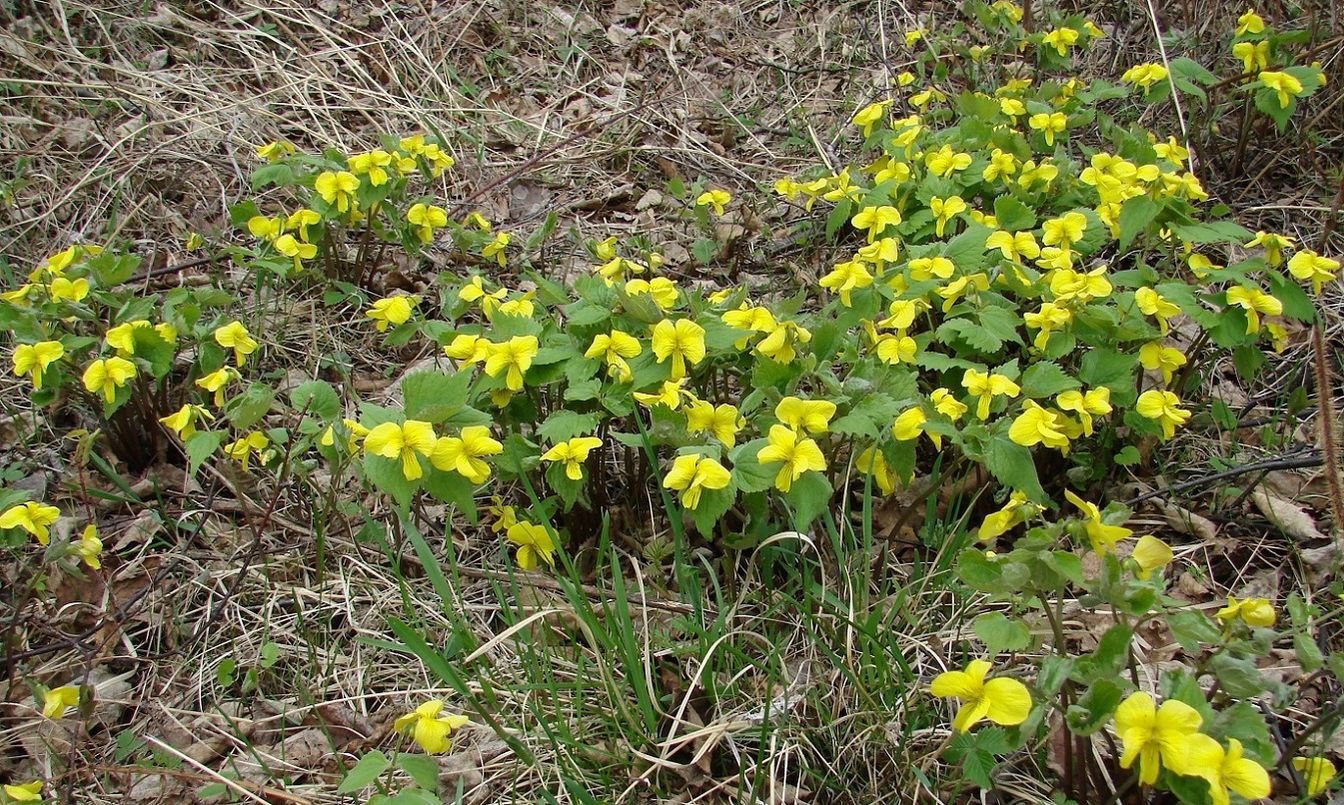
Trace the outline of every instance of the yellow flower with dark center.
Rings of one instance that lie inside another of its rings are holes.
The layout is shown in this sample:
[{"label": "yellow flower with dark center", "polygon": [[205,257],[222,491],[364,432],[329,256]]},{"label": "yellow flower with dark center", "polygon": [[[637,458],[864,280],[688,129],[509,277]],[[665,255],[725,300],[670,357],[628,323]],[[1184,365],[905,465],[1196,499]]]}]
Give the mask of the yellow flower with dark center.
[{"label": "yellow flower with dark center", "polygon": [[600,358],[605,362],[608,376],[614,376],[622,382],[629,382],[632,378],[632,372],[626,359],[638,356],[642,351],[641,345],[635,337],[623,331],[616,329],[607,334],[597,334],[584,354],[585,358]]},{"label": "yellow flower with dark center", "polygon": [[987,419],[993,399],[998,396],[1017,397],[1022,389],[1012,379],[1000,374],[991,374],[968,368],[963,376],[962,385],[977,400],[976,417],[982,420]]},{"label": "yellow flower with dark center", "polygon": [[408,480],[417,480],[424,474],[418,456],[432,457],[438,441],[429,422],[408,419],[404,423],[386,422],[373,427],[364,438],[363,447],[365,453],[401,461],[403,476]]},{"label": "yellow flower with dark center", "polygon": [[30,373],[35,390],[41,391],[44,374],[51,364],[61,359],[64,355],[64,348],[60,341],[43,341],[33,344],[19,344],[15,347],[12,357],[14,374],[19,377]]},{"label": "yellow flower with dark center", "polygon": [[576,437],[554,445],[540,456],[541,460],[561,464],[568,479],[575,481],[583,480],[583,465],[588,459],[592,451],[602,446],[602,440],[596,437]]},{"label": "yellow flower with dark center", "polygon": [[785,396],[777,405],[774,412],[777,419],[782,423],[798,433],[820,434],[828,432],[830,421],[836,412],[837,406],[829,400],[805,400],[792,396]]},{"label": "yellow flower with dark center", "polygon": [[956,733],[965,733],[975,724],[985,719],[1002,726],[1013,726],[1023,723],[1030,714],[1032,703],[1029,691],[1020,681],[1007,677],[985,678],[992,667],[987,660],[972,660],[963,671],[947,671],[936,677],[930,687],[930,695],[942,698],[957,698],[963,701],[951,725]]},{"label": "yellow flower with dark center", "polygon": [[799,438],[797,433],[790,427],[783,425],[772,425],[767,438],[767,445],[759,450],[756,458],[760,464],[769,464],[778,462],[782,464],[775,478],[775,487],[785,494],[791,489],[792,485],[808,471],[824,471],[826,467],[825,458],[816,442],[809,438]]},{"label": "yellow flower with dark center", "polygon": [[741,416],[736,407],[730,404],[721,404],[717,406],[710,402],[696,399],[685,407],[687,418],[687,429],[690,434],[709,432],[729,450],[735,446],[737,432],[745,426],[745,418]]},{"label": "yellow flower with dark center", "polygon": [[1130,768],[1137,760],[1139,764],[1139,780],[1142,785],[1152,785],[1157,779],[1160,770],[1163,766],[1180,775],[1203,769],[1192,768],[1189,756],[1192,736],[1196,734],[1202,722],[1201,715],[1191,707],[1180,701],[1167,700],[1158,708],[1147,693],[1137,692],[1127,697],[1119,706],[1115,715],[1115,727],[1123,745],[1123,752],[1120,762],[1121,768]]},{"label": "yellow flower with dark center", "polygon": [[409,733],[417,744],[428,754],[445,754],[451,747],[450,733],[469,723],[469,718],[461,715],[441,715],[444,704],[441,700],[430,700],[419,706],[412,712],[398,717],[394,723],[394,729],[400,733]]},{"label": "yellow flower with dark center", "polygon": [[359,179],[352,173],[345,171],[336,172],[330,171],[324,171],[318,175],[315,181],[315,189],[326,204],[336,209],[338,213],[344,214],[358,208],[354,195],[359,186]]}]

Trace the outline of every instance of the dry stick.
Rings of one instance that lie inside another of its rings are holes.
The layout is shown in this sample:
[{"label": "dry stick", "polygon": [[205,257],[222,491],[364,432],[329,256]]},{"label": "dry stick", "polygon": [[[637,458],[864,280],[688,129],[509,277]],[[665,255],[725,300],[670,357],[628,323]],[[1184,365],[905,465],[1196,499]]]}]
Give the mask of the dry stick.
[{"label": "dry stick", "polygon": [[1126,501],[1124,505],[1131,507],[1138,503],[1152,498],[1165,497],[1183,490],[1213,483],[1224,479],[1262,470],[1294,469],[1320,466],[1324,460],[1321,455],[1309,455],[1300,457],[1284,457],[1257,462],[1229,469],[1161,489],[1153,490]]},{"label": "dry stick", "polygon": [[[1333,385],[1330,377],[1329,355],[1326,349],[1321,318],[1318,313],[1312,329],[1312,342],[1314,362],[1314,374],[1322,447],[1325,458],[1325,466],[1337,548],[1344,548],[1344,479],[1341,480],[1339,448],[1335,426],[1335,412],[1332,400]],[[1340,178],[1339,188],[1317,243],[1317,253],[1323,252],[1344,201],[1344,174]]]}]

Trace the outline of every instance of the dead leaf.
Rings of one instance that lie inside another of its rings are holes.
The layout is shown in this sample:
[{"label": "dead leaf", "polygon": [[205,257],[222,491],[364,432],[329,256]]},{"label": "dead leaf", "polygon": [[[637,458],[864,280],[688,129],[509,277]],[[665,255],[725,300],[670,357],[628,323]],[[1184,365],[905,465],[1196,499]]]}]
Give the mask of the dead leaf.
[{"label": "dead leaf", "polygon": [[1259,485],[1252,492],[1250,498],[1264,516],[1290,536],[1305,541],[1322,541],[1328,538],[1319,531],[1313,517],[1294,503],[1275,494],[1263,485]]},{"label": "dead leaf", "polygon": [[1158,499],[1155,502],[1168,526],[1180,533],[1195,537],[1201,542],[1210,543],[1215,542],[1218,530],[1217,525],[1205,517],[1176,504]]}]

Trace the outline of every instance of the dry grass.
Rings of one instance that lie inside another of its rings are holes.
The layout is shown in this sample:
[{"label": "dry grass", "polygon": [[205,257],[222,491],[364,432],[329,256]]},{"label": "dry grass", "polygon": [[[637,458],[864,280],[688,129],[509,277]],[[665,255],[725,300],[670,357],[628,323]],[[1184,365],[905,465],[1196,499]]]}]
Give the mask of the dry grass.
[{"label": "dry grass", "polygon": [[[27,647],[52,647],[11,670],[2,736],[8,774],[57,780],[71,802],[185,802],[228,777],[231,793],[244,801],[334,803],[341,772],[368,748],[392,746],[391,719],[428,696],[453,696],[417,659],[397,650],[388,617],[405,618],[452,650],[471,690],[536,758],[526,765],[479,719],[440,766],[444,790],[466,802],[583,801],[581,791],[628,801],[941,801],[912,771],[948,734],[918,690],[946,665],[970,615],[913,564],[841,563],[829,544],[798,547],[799,562],[826,580],[803,611],[765,576],[759,553],[715,567],[723,588],[696,624],[655,563],[622,549],[636,603],[632,663],[613,661],[614,627],[594,634],[576,626],[575,603],[548,584],[510,576],[493,540],[443,524],[443,511],[423,511],[419,524],[447,575],[447,596],[373,499],[343,508],[334,499],[357,499],[341,478],[301,477],[274,489],[217,472],[194,484],[166,470],[129,481],[144,505],[110,502],[96,513],[116,560],[106,582],[63,583],[56,612],[28,610]],[[16,274],[72,241],[129,238],[156,268],[181,262],[187,232],[227,233],[227,207],[245,195],[252,145],[282,136],[306,147],[369,148],[380,134],[439,129],[453,142],[459,164],[440,190],[446,198],[526,231],[555,209],[569,231],[551,268],[561,275],[578,259],[581,238],[638,233],[657,243],[683,234],[636,202],[674,177],[744,191],[817,162],[838,165],[843,119],[901,69],[900,32],[931,17],[913,4],[664,3],[627,1],[556,8],[527,3],[373,2],[354,3],[23,3],[1,15],[0,162],[0,263]],[[1332,195],[1329,155],[1339,156],[1339,47],[1323,52],[1335,91],[1316,101],[1317,148],[1300,152],[1258,148],[1233,177],[1226,137],[1212,137],[1207,185],[1262,227],[1310,234]],[[355,328],[329,327],[315,307],[271,300],[279,366],[314,373],[313,355],[347,355],[354,380],[375,391],[416,355],[378,353]],[[1184,548],[1193,582],[1242,590],[1228,564],[1275,569],[1285,553],[1264,528],[1257,534]],[[826,256],[770,246],[778,218],[750,209],[738,220],[742,274],[772,286]],[[34,716],[29,683],[58,684],[87,677],[102,684],[89,733],[76,743]],[[1237,413],[1277,422],[1308,358],[1298,340]],[[1112,19],[1114,37],[1096,57],[1121,66],[1153,50],[1149,19]],[[1002,790],[1017,801],[1049,801],[1048,768],[1005,773]],[[1225,441],[1180,445],[1183,458],[1246,460],[1252,452],[1234,432]],[[1187,36],[1195,42],[1239,13],[1190,3]],[[658,720],[651,730],[632,711],[636,683],[655,688]],[[76,473],[63,451],[38,453],[53,487]],[[651,499],[631,514],[646,540],[660,512]],[[1341,343],[1341,296],[1327,296],[1330,341]],[[68,766],[38,767],[43,741],[63,749]],[[601,609],[617,596],[594,586],[588,604]],[[1082,615],[1068,624],[1085,637],[1092,624]],[[78,484],[112,487],[82,470]],[[218,670],[235,662],[232,685]],[[66,638],[102,626],[78,643]]]}]

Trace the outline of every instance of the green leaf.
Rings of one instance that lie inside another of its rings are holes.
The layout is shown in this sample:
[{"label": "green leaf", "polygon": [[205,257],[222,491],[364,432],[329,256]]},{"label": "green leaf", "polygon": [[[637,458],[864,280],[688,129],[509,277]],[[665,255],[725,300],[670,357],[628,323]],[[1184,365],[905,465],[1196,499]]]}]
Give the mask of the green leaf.
[{"label": "green leaf", "polygon": [[389,767],[390,761],[385,754],[377,750],[372,750],[361,757],[359,761],[348,771],[340,784],[336,789],[337,793],[347,794],[357,791],[375,783],[383,772]]},{"label": "green leaf", "polygon": [[977,323],[967,318],[951,318],[944,321],[936,330],[936,338],[939,343],[960,343],[981,354],[990,355],[996,354],[1002,348],[1003,340]]},{"label": "green leaf", "polygon": [[402,392],[406,418],[437,424],[445,420],[465,404],[472,378],[470,372],[458,372],[453,374],[431,369],[411,373],[402,380]]},{"label": "green leaf", "polygon": [[740,491],[748,493],[765,491],[773,488],[774,480],[781,466],[777,463],[762,466],[757,459],[757,455],[768,443],[768,439],[760,438],[738,446],[730,452],[734,485]]},{"label": "green leaf", "polygon": [[1229,695],[1240,698],[1251,698],[1264,692],[1266,688],[1264,677],[1252,661],[1225,654],[1217,654],[1210,659],[1210,669],[1222,687]]},{"label": "green leaf", "polygon": [[1070,731],[1077,735],[1090,735],[1100,730],[1109,720],[1122,698],[1124,690],[1113,678],[1102,678],[1093,682],[1079,700],[1068,708],[1066,718]]},{"label": "green leaf", "polygon": [[992,773],[996,765],[995,755],[1008,752],[1012,747],[1008,740],[1006,731],[996,726],[955,736],[948,746],[948,759],[955,764],[970,782],[982,789],[989,789],[993,787]]},{"label": "green leaf", "polygon": [[847,198],[841,200],[828,215],[825,225],[825,233],[827,241],[833,241],[837,232],[850,220],[853,203]]},{"label": "green leaf", "polygon": [[426,492],[439,501],[453,505],[460,511],[474,524],[477,520],[477,511],[474,496],[476,485],[466,478],[454,471],[446,471],[431,467],[423,478],[422,485]]},{"label": "green leaf", "polygon": [[396,764],[405,772],[422,788],[435,793],[438,789],[438,765],[433,758],[425,755],[401,752],[397,752],[396,757]]},{"label": "green leaf", "polygon": [[1033,457],[1030,450],[1009,440],[1006,436],[1000,436],[990,440],[986,448],[985,461],[986,467],[995,478],[1005,486],[1023,491],[1034,501],[1042,502],[1046,500],[1046,495],[1040,483]]},{"label": "green leaf", "polygon": [[1080,363],[1078,378],[1085,387],[1092,388],[1105,385],[1114,392],[1132,389],[1134,372],[1138,367],[1137,351],[1127,354],[1103,348],[1095,348],[1085,354]]},{"label": "green leaf", "polygon": [[805,531],[808,527],[821,513],[829,508],[833,490],[825,475],[819,472],[809,471],[792,483],[790,490],[784,497],[793,509],[796,530]]},{"label": "green leaf", "polygon": [[1033,399],[1051,397],[1065,391],[1079,388],[1080,382],[1062,369],[1059,365],[1052,362],[1040,362],[1028,367],[1023,374],[1021,384],[1023,395]]},{"label": "green leaf", "polygon": [[1030,630],[1019,620],[1009,618],[1000,612],[989,612],[976,617],[973,627],[975,634],[985,643],[987,654],[993,656],[1006,651],[1019,651],[1025,649],[1030,643]]},{"label": "green leaf", "polygon": [[984,330],[1002,341],[1015,343],[1020,345],[1023,343],[1017,329],[1022,323],[1022,319],[1013,312],[1005,308],[996,306],[988,306],[980,311],[978,315],[979,323]]},{"label": "green leaf", "polygon": [[375,455],[365,455],[363,462],[365,476],[377,488],[390,496],[403,506],[408,505],[413,487],[411,481],[407,480],[404,475],[401,461],[390,459]]},{"label": "green leaf", "polygon": [[1166,620],[1173,637],[1187,652],[1200,652],[1203,646],[1219,643],[1220,637],[1218,629],[1204,614],[1194,610],[1181,610],[1168,613]]},{"label": "green leaf", "polygon": [[713,539],[716,525],[735,500],[735,492],[731,483],[727,488],[716,490],[703,490],[696,508],[684,510],[691,518],[699,532],[707,538]]},{"label": "green leaf", "polygon": [[559,409],[552,413],[536,430],[537,435],[550,444],[562,442],[575,437],[593,435],[597,429],[601,419],[600,415],[595,413],[582,414],[566,409]]},{"label": "green leaf", "polygon": [[1119,248],[1123,250],[1127,249],[1136,236],[1146,230],[1155,220],[1162,207],[1157,201],[1146,196],[1137,196],[1124,202],[1119,215]]},{"label": "green leaf", "polygon": [[594,305],[584,301],[579,301],[565,309],[566,322],[572,327],[587,327],[599,324],[608,320],[612,314],[611,309]]},{"label": "green leaf", "polygon": [[1076,664],[1077,677],[1083,682],[1090,683],[1103,678],[1112,678],[1119,675],[1126,666],[1133,633],[1130,628],[1121,624],[1115,624],[1106,631],[1098,643],[1098,647],[1090,654],[1079,658]]},{"label": "green leaf", "polygon": [[318,419],[326,421],[333,420],[341,414],[341,404],[338,394],[329,383],[319,380],[311,380],[300,385],[290,392],[291,405],[297,410],[304,410],[310,415]]},{"label": "green leaf", "polygon": [[1207,733],[1225,743],[1227,738],[1235,738],[1240,741],[1249,756],[1264,765],[1272,767],[1276,759],[1276,750],[1264,717],[1260,709],[1249,702],[1238,702],[1214,714],[1212,721],[1204,728]]},{"label": "green leaf", "polygon": [[1173,223],[1168,225],[1179,239],[1196,244],[1221,243],[1245,243],[1253,238],[1253,233],[1232,221],[1213,221],[1188,224]]},{"label": "green leaf", "polygon": [[1266,275],[1269,282],[1271,294],[1283,304],[1284,316],[1309,323],[1315,320],[1315,305],[1312,299],[1301,286],[1285,277],[1277,271],[1267,270]]},{"label": "green leaf", "polygon": [[224,432],[218,431],[198,431],[186,439],[184,444],[188,461],[188,470],[190,475],[194,476],[199,467],[220,447],[226,437]]},{"label": "green leaf", "polygon": [[1037,223],[1037,217],[1031,208],[1011,196],[1002,195],[995,198],[994,205],[995,217],[1001,229],[1011,232],[1015,232],[1033,229]]},{"label": "green leaf", "polygon": [[261,383],[253,383],[248,388],[246,392],[232,402],[228,417],[234,426],[241,430],[247,429],[258,422],[267,414],[274,399],[275,393],[274,389],[269,385]]}]

